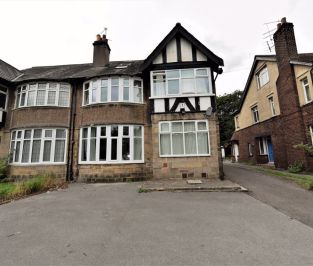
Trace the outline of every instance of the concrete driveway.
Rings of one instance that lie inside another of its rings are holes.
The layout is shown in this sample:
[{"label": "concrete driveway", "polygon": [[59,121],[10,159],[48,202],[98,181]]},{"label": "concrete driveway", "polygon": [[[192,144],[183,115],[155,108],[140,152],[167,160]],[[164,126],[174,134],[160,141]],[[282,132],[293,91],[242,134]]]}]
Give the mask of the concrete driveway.
[{"label": "concrete driveway", "polygon": [[210,264],[221,265],[252,265],[256,264],[313,265],[313,229],[289,217],[242,192],[195,192],[179,193],[167,192],[137,193],[138,184],[73,184],[66,190],[42,194],[15,202],[0,206],[0,265],[206,265]]}]

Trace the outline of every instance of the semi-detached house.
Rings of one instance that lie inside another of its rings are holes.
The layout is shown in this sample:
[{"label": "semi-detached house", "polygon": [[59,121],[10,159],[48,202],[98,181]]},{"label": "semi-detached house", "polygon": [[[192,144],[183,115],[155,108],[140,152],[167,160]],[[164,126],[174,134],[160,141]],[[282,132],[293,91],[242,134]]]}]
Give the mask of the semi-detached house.
[{"label": "semi-detached house", "polygon": [[222,73],[223,60],[214,54],[178,23],[145,60],[121,61],[110,61],[110,47],[106,36],[97,35],[97,40],[93,43],[94,49],[93,63],[82,64],[34,67],[24,70],[19,70],[0,60],[0,157],[9,155],[10,175],[14,177],[24,177],[46,172],[83,181],[112,181],[140,180],[148,177],[161,178],[165,177],[192,178],[217,178],[221,175],[218,124],[215,114],[215,78]]}]

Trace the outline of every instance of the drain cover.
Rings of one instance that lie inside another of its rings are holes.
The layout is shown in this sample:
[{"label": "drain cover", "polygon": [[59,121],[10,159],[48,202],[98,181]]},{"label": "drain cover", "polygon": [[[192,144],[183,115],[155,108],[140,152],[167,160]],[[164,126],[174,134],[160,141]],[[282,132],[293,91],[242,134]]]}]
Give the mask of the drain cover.
[{"label": "drain cover", "polygon": [[187,180],[187,184],[202,184],[202,181],[200,180]]}]

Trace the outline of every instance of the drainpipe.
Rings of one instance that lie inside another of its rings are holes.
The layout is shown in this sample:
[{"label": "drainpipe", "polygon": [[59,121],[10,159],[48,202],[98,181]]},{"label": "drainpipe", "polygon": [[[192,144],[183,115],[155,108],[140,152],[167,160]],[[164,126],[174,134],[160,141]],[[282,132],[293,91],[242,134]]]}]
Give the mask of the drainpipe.
[{"label": "drainpipe", "polygon": [[67,150],[67,166],[66,177],[66,181],[72,181],[73,179],[73,157],[74,139],[75,127],[76,107],[77,85],[76,82],[72,85],[72,89],[70,105],[70,112],[69,131],[69,138]]}]

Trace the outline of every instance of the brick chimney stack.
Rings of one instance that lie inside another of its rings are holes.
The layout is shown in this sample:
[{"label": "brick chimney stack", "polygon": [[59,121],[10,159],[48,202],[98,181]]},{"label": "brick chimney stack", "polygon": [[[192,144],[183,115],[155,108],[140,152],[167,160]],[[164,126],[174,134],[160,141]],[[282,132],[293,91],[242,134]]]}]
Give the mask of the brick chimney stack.
[{"label": "brick chimney stack", "polygon": [[96,41],[94,41],[93,46],[94,46],[93,61],[93,65],[96,66],[105,66],[109,64],[109,60],[110,54],[111,49],[110,49],[106,35],[101,36],[99,33],[96,37]]},{"label": "brick chimney stack", "polygon": [[277,30],[274,34],[274,41],[277,59],[278,64],[290,63],[289,62],[290,58],[294,58],[298,56],[297,48],[294,31],[294,27],[293,23],[288,23],[285,17],[281,19],[281,23],[277,24]]}]

